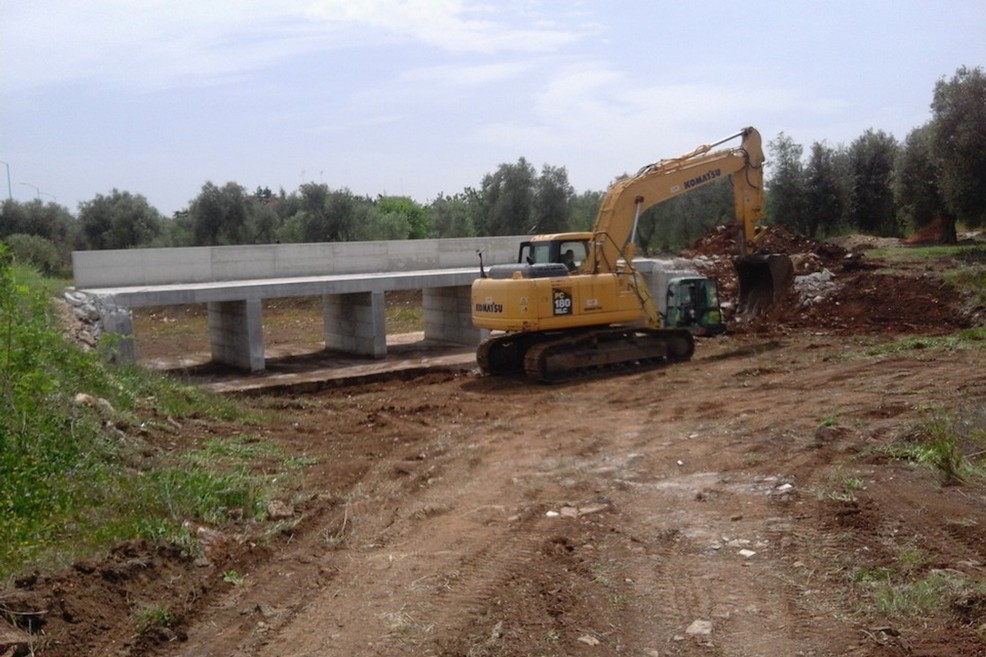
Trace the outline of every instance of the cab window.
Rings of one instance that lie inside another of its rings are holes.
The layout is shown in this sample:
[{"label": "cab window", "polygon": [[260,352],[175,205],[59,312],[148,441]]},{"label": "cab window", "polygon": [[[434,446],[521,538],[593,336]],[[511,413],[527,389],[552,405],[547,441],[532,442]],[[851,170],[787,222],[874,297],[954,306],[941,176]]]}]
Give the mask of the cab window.
[{"label": "cab window", "polygon": [[572,263],[570,266],[578,267],[586,258],[586,242],[581,241],[568,241],[560,243],[559,253],[561,262],[568,264],[570,258]]}]

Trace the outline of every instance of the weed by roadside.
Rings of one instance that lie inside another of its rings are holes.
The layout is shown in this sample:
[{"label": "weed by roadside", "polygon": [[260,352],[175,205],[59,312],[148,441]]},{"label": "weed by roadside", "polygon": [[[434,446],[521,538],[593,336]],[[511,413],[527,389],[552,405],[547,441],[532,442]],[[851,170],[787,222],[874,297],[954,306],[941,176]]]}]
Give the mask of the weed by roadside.
[{"label": "weed by roadside", "polygon": [[931,468],[943,486],[960,485],[973,479],[986,481],[986,406],[969,406],[954,413],[937,412],[927,419],[912,426],[905,436],[879,451],[892,458],[918,464]]},{"label": "weed by roadside", "polygon": [[[53,568],[98,554],[118,542],[138,538],[166,541],[196,549],[184,521],[221,523],[229,519],[264,516],[266,502],[275,496],[277,475],[291,469],[284,456],[265,445],[262,438],[241,430],[260,419],[242,416],[233,403],[139,369],[108,366],[96,352],[84,353],[65,340],[49,314],[50,288],[32,271],[15,266],[0,243],[0,583],[28,569]],[[161,436],[176,440],[202,420],[227,422],[232,434],[176,451],[161,446]],[[250,467],[259,452],[264,454],[265,472],[255,472]]]}]

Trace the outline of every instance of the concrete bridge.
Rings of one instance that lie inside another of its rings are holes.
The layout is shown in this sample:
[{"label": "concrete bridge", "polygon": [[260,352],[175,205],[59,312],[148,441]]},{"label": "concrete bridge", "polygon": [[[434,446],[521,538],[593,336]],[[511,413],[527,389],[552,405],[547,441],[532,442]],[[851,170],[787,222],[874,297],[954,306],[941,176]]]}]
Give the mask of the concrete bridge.
[{"label": "concrete bridge", "polygon": [[469,345],[478,344],[485,333],[471,325],[470,286],[479,273],[477,250],[482,250],[485,264],[514,262],[522,236],[448,239],[172,248],[73,252],[73,272],[76,291],[97,298],[104,332],[119,336],[115,349],[120,362],[135,362],[137,357],[132,310],[137,307],[206,304],[212,360],[249,371],[265,370],[261,302],[266,299],[309,296],[323,297],[325,348],[379,359],[387,356],[384,292],[400,290],[423,290],[424,338]]}]

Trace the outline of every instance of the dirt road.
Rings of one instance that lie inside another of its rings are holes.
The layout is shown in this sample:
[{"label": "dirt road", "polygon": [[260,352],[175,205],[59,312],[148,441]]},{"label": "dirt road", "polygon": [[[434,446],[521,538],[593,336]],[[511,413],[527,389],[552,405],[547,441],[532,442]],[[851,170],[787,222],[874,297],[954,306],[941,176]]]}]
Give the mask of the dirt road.
[{"label": "dirt road", "polygon": [[417,380],[413,386],[386,384],[322,394],[286,415],[295,448],[320,459],[311,476],[317,495],[301,507],[305,525],[243,579],[194,611],[184,640],[157,647],[162,655],[763,655],[986,655],[977,631],[986,598],[966,598],[945,611],[888,619],[875,602],[881,581],[867,581],[865,573],[903,572],[902,555],[920,551],[920,577],[934,569],[982,581],[986,516],[981,486],[940,487],[932,471],[889,460],[879,449],[915,430],[934,407],[955,408],[986,397],[986,358],[982,352],[923,352],[866,357],[864,346],[823,338],[727,340],[705,345],[692,366],[550,388],[466,376]]},{"label": "dirt road", "polygon": [[[743,657],[933,655],[940,657],[986,655],[986,489],[979,480],[943,487],[939,471],[901,457],[923,437],[945,428],[966,448],[964,430],[986,427],[986,349],[921,337],[956,331],[933,312],[914,314],[900,292],[897,324],[864,324],[876,303],[853,324],[810,320],[818,305],[768,332],[748,332],[700,342],[690,364],[556,386],[449,373],[244,401],[268,418],[259,432],[309,464],[285,517],[260,528],[244,523],[201,531],[205,557],[194,562],[167,547],[140,543],[123,546],[109,558],[21,585],[48,605],[50,641],[40,655],[124,655],[270,657],[431,655],[454,656],[678,655]],[[133,609],[162,600],[175,616],[170,626],[134,631]],[[184,441],[243,429],[235,423],[186,426]],[[938,302],[943,317],[963,315],[951,298]],[[845,298],[826,302],[862,312]],[[918,297],[930,289],[926,282],[912,286]]]}]

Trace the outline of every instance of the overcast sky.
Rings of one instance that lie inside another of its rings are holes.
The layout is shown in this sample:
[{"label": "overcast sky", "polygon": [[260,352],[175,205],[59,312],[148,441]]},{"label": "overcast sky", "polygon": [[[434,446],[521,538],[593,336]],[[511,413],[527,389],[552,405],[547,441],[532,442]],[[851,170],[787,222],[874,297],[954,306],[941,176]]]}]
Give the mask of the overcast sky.
[{"label": "overcast sky", "polygon": [[[320,182],[363,195],[407,195],[422,203],[480,185],[483,175],[522,156],[535,166],[564,166],[576,191],[604,190],[615,177],[755,125],[769,142],[783,132],[808,149],[815,140],[846,145],[871,127],[901,138],[928,120],[934,83],[962,66],[986,66],[986,0],[675,1],[483,0],[0,0],[0,159],[8,165],[13,199],[55,201],[76,212],[78,204],[115,188],[141,194],[166,215],[186,207],[207,181],[293,191],[303,182]],[[0,166],[0,194],[9,192]]]}]

